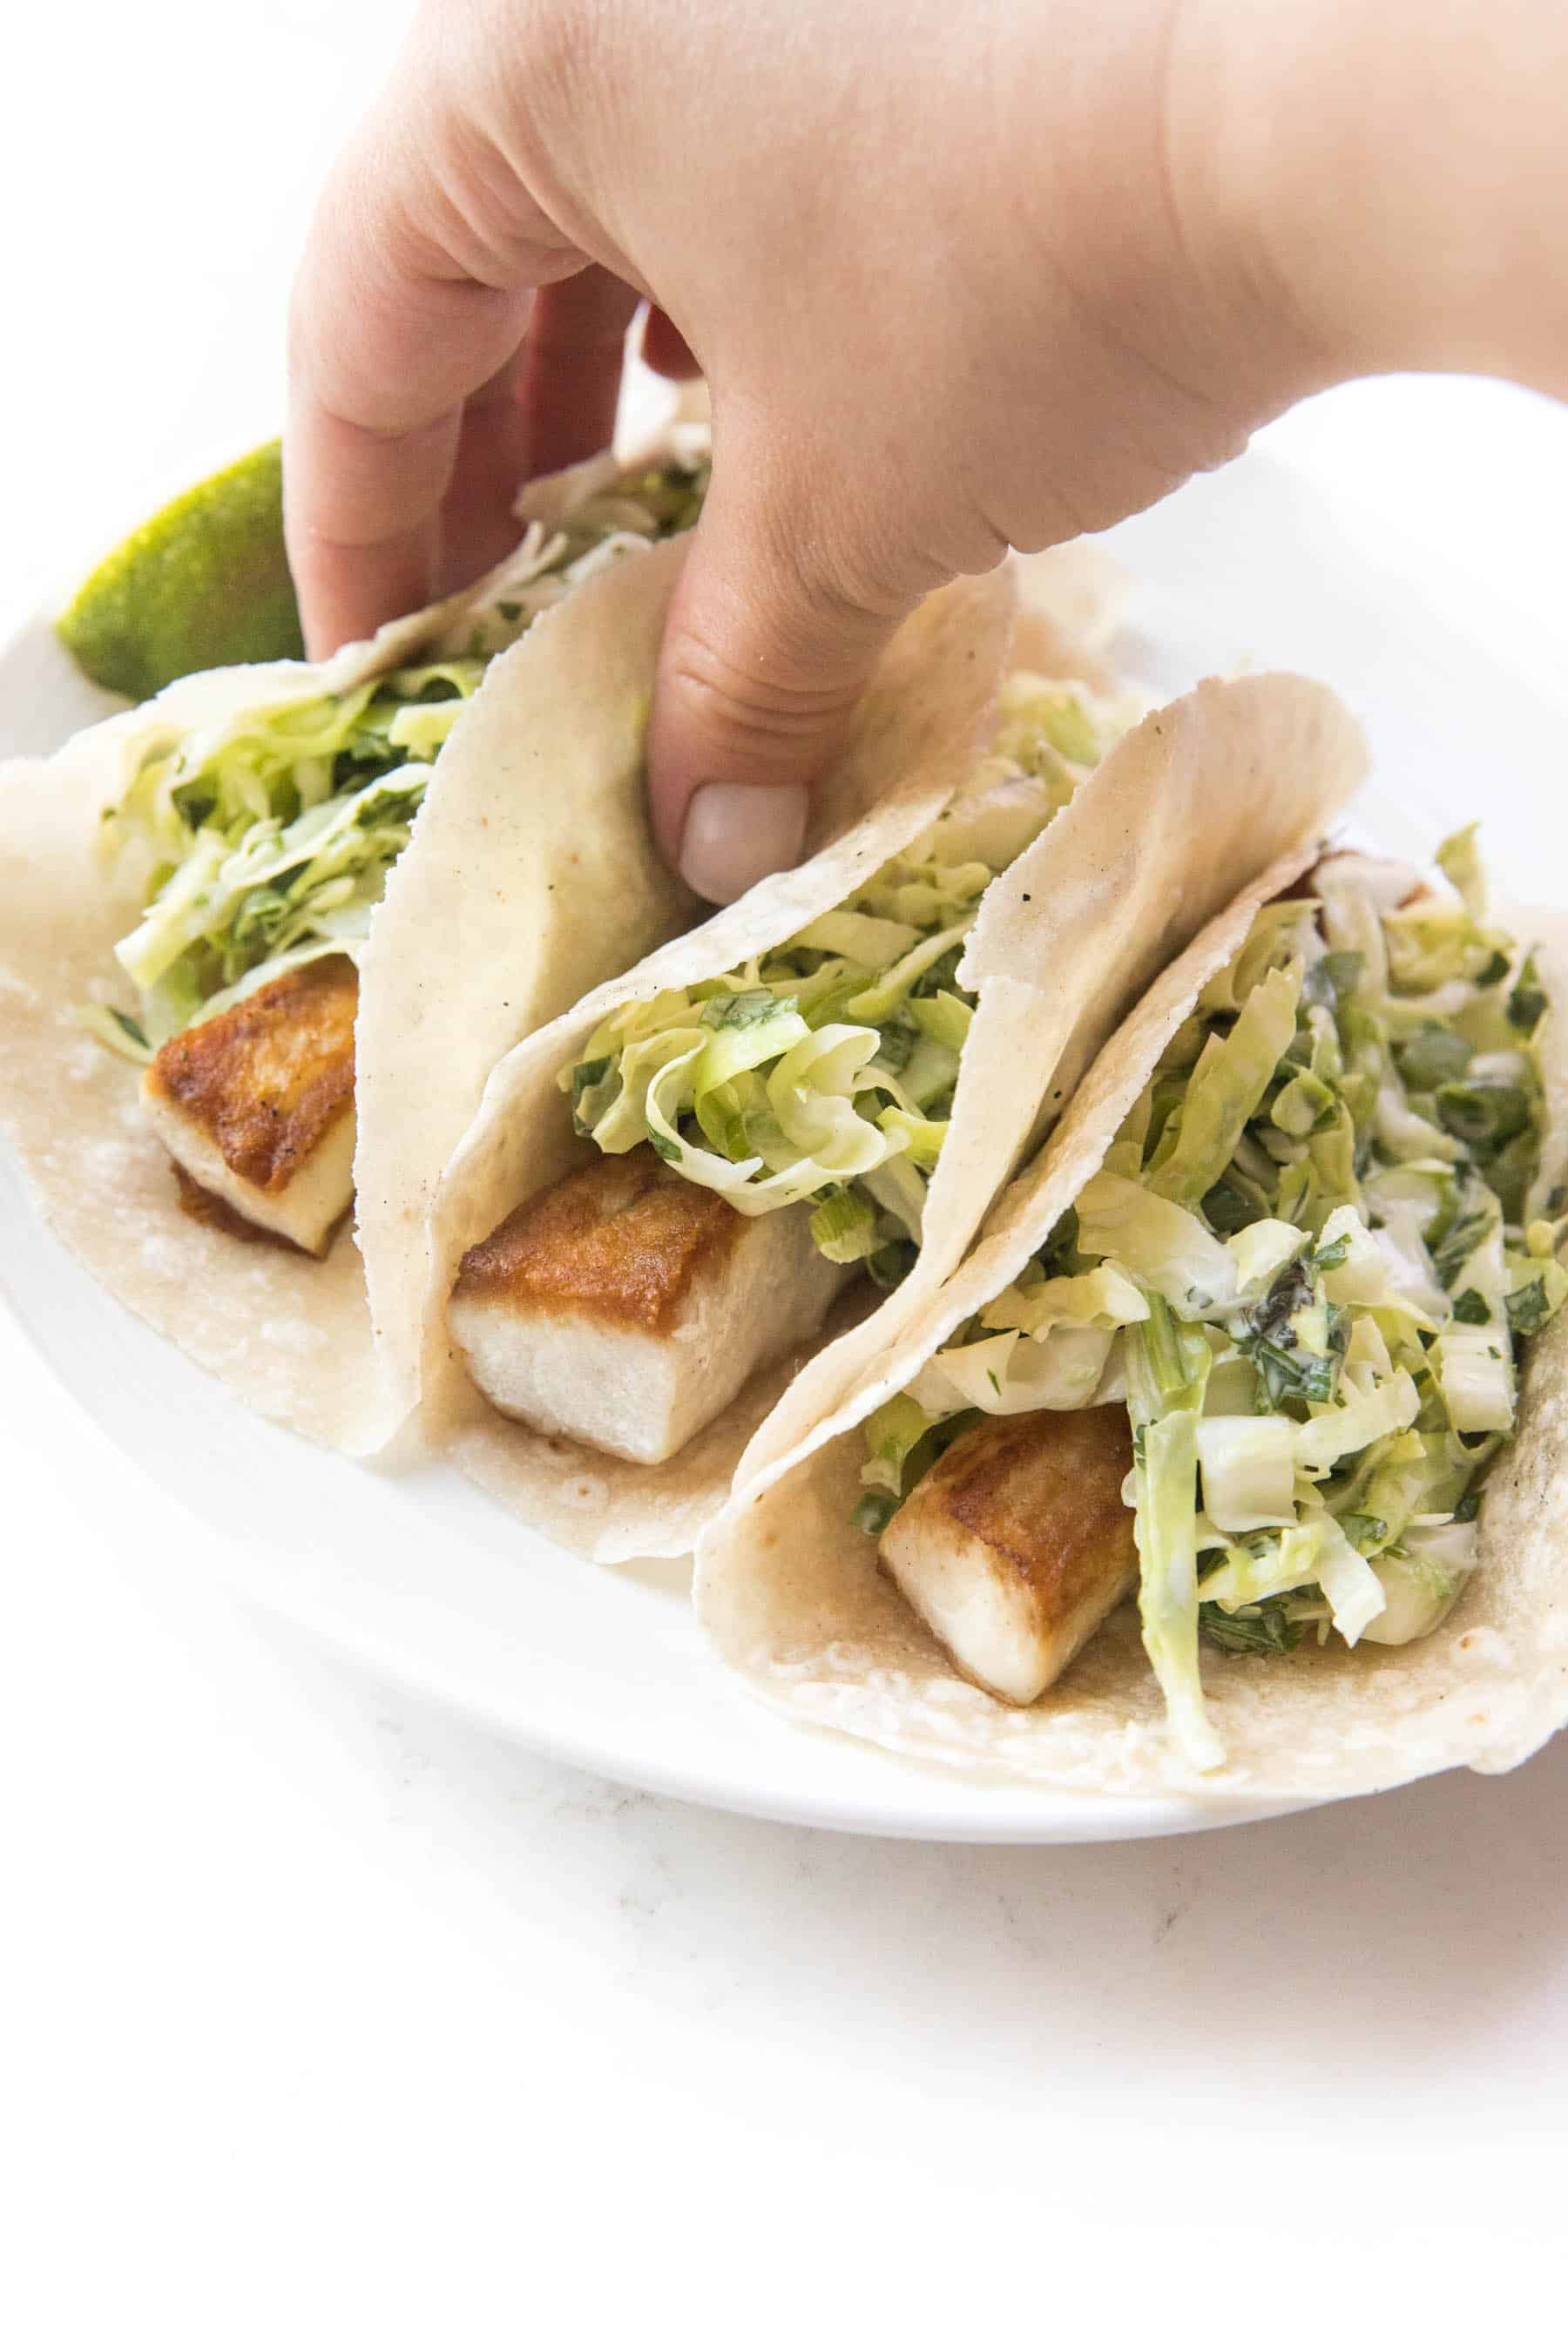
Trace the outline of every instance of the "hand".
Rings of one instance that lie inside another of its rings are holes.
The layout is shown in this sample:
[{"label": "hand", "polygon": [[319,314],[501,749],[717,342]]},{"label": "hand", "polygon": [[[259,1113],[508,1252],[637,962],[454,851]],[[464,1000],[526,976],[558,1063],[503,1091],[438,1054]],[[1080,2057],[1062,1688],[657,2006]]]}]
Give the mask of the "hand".
[{"label": "hand", "polygon": [[[655,354],[678,372],[694,354],[712,390],[713,484],[668,630],[651,727],[650,797],[659,842],[700,891],[723,898],[799,854],[806,797],[888,634],[941,580],[1113,521],[1239,449],[1251,427],[1311,387],[1433,348],[1445,328],[1421,320],[1409,250],[1378,227],[1422,201],[1396,194],[1356,247],[1334,205],[1370,204],[1366,84],[1413,71],[1384,20],[1368,29],[1347,0],[1259,11],[1241,0],[429,0],[386,90],[327,187],[296,287],[287,473],[289,543],[313,652],[474,575],[509,544],[510,495],[526,475],[584,454],[608,436],[625,331],[639,298],[655,304]],[[1328,155],[1352,174],[1338,190],[1310,166]]]}]

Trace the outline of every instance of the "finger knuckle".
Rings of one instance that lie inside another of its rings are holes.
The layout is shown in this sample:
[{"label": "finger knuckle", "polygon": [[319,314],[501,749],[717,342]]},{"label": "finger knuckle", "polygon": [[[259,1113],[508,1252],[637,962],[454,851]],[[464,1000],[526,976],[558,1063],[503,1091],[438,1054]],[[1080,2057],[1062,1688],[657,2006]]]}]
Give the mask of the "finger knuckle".
[{"label": "finger knuckle", "polygon": [[706,634],[685,634],[670,651],[667,678],[705,733],[732,743],[740,752],[815,742],[852,701],[855,688],[853,677],[815,675],[754,642],[732,652]]}]

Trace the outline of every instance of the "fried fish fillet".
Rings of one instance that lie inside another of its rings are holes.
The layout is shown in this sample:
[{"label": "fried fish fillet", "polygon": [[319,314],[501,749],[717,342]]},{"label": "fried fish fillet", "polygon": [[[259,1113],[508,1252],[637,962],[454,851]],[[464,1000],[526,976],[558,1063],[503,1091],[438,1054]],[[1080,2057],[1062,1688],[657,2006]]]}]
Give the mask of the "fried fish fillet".
[{"label": "fried fish fillet", "polygon": [[167,1041],[143,1075],[142,1097],[154,1129],[177,1164],[201,1185],[252,1223],[320,1255],[353,1199],[354,1048],[357,973],[349,957],[332,954],[284,972],[223,1012]]},{"label": "fried fish fillet", "polygon": [[1027,1706],[1051,1684],[1136,1580],[1133,1513],[1121,1496],[1133,1458],[1126,1408],[1110,1405],[1073,1412],[1047,1411],[984,1419],[950,1446],[889,1521],[880,1541],[880,1561],[963,1672],[1005,1700]]},{"label": "fried fish fillet", "polygon": [[829,1303],[853,1270],[831,1265],[814,1247],[805,1204],[748,1219],[716,1193],[684,1178],[644,1145],[626,1155],[602,1156],[527,1201],[464,1257],[449,1304],[449,1327],[477,1385],[502,1412],[548,1433],[569,1435],[608,1454],[651,1465],[669,1459],[731,1402],[752,1374],[819,1329]]}]

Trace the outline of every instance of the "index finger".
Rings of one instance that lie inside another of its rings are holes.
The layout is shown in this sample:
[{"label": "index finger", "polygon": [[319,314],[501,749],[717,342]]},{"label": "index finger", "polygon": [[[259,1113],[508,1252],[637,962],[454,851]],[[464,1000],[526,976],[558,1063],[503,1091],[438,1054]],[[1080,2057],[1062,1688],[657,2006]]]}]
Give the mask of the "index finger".
[{"label": "index finger", "polygon": [[407,142],[370,132],[333,173],[318,209],[295,282],[290,316],[289,400],[285,446],[285,528],[308,647],[315,657],[429,600],[437,586],[441,510],[458,458],[464,404],[507,366],[524,331],[533,287],[567,274],[581,264],[521,189],[516,202],[533,222],[507,224],[508,282],[486,282],[449,249],[466,236],[445,193],[445,175],[423,169]]}]

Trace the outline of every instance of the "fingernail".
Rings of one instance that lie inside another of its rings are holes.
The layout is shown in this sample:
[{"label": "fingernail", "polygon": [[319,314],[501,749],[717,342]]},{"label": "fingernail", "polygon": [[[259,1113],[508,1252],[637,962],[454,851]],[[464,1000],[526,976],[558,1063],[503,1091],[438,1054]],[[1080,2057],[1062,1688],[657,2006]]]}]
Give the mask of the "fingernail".
[{"label": "fingernail", "polygon": [[680,850],[679,869],[688,885],[701,897],[723,905],[738,898],[758,879],[797,864],[803,846],[808,811],[808,793],[804,786],[752,786],[714,782],[700,789],[689,803]]}]

